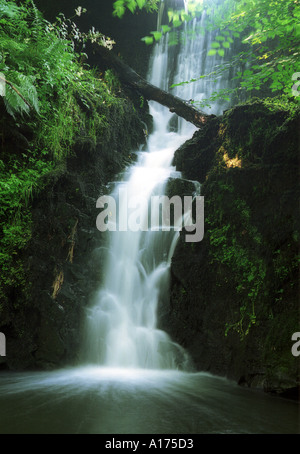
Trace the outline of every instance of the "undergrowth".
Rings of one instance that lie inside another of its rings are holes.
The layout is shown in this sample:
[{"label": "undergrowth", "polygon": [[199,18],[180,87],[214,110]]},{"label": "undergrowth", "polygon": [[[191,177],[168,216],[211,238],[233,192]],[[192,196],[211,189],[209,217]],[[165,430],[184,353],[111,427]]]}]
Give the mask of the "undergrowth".
[{"label": "undergrowth", "polygon": [[[118,104],[122,109],[122,99],[118,96],[119,86],[118,81],[112,73],[101,74],[88,66],[85,46],[88,40],[112,48],[113,41],[93,29],[83,35],[74,22],[60,14],[54,24],[46,21],[32,0],[25,0],[20,4],[13,1],[0,0],[0,142],[1,146],[0,163],[0,297],[0,312],[7,293],[7,287],[23,288],[27,285],[25,271],[19,256],[26,246],[31,237],[31,202],[34,195],[42,188],[44,176],[59,166],[63,166],[66,159],[72,152],[72,147],[79,135],[89,137],[95,142],[108,126],[106,115],[109,106]],[[77,15],[83,14],[84,10],[80,7],[75,10]]]}]

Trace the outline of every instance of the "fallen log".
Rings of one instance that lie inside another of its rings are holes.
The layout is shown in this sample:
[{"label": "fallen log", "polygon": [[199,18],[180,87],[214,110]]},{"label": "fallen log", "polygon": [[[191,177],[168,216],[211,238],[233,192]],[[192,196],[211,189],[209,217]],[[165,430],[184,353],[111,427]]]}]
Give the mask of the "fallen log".
[{"label": "fallen log", "polygon": [[205,124],[210,117],[211,119],[215,115],[208,115],[196,109],[186,101],[163,90],[155,86],[148,82],[138,74],[118,57],[110,50],[102,46],[96,44],[93,48],[96,53],[103,59],[107,66],[114,69],[118,74],[120,81],[131,88],[137,91],[146,99],[155,101],[169,108],[170,111],[190,122],[199,128]]}]

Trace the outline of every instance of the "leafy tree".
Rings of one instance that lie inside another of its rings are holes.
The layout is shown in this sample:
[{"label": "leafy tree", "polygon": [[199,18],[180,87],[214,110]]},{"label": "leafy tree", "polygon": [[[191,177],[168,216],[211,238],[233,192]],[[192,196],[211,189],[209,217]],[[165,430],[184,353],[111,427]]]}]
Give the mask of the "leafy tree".
[{"label": "leafy tree", "polygon": [[289,97],[298,94],[292,92],[293,80],[293,75],[297,72],[299,57],[300,16],[299,1],[295,0],[247,0],[235,2],[228,0],[219,5],[216,14],[211,17],[209,27],[221,30],[209,51],[209,55],[213,55],[216,51],[230,49],[234,41],[239,40],[244,48],[234,58],[235,62],[239,61],[245,64],[245,70],[236,74],[240,82],[239,87],[248,91],[259,90],[266,88],[273,93]]},{"label": "leafy tree", "polygon": [[[231,67],[240,67],[245,68],[236,73],[237,88],[233,90],[221,91],[211,99],[202,101],[202,106],[214,101],[219,97],[227,98],[229,94],[245,92],[251,95],[270,96],[279,96],[296,100],[300,99],[298,88],[300,84],[297,80],[300,76],[298,63],[299,59],[300,12],[299,0],[226,0],[219,2],[208,0],[201,2],[194,0],[189,0],[187,9],[177,10],[169,9],[167,13],[169,23],[160,25],[159,29],[142,38],[145,43],[150,45],[161,39],[162,35],[169,32],[171,37],[170,42],[177,45],[180,40],[180,31],[182,25],[201,15],[205,8],[207,17],[205,27],[206,31],[213,31],[215,36],[210,48],[206,50],[209,56],[217,55],[224,59],[224,65],[218,66],[211,74],[199,74],[199,78],[209,77],[214,78],[224,71]],[[124,9],[128,1],[116,1],[114,5],[122,3]],[[197,78],[190,81],[182,81],[182,83],[195,82]],[[205,32],[196,28],[196,34]],[[192,40],[194,35],[190,34]],[[136,8],[132,8],[133,13]]]}]

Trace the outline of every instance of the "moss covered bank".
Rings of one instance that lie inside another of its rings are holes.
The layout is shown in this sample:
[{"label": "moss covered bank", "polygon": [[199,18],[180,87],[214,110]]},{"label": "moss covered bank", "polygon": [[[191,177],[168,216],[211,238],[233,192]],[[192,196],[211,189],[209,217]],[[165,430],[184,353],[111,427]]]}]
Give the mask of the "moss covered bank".
[{"label": "moss covered bank", "polygon": [[108,191],[106,185],[127,165],[135,158],[131,153],[145,140],[143,131],[146,125],[141,121],[141,116],[129,100],[119,98],[119,102],[106,108],[100,105],[94,107],[105,116],[106,124],[93,140],[88,131],[83,130],[75,139],[68,156],[50,171],[40,177],[38,187],[34,192],[27,208],[30,221],[26,241],[22,247],[16,248],[11,258],[1,289],[2,294],[0,331],[5,333],[7,341],[7,356],[1,359],[0,367],[18,370],[32,368],[51,368],[76,362],[80,347],[80,328],[85,309],[93,293],[98,287],[101,277],[101,253],[93,256],[95,249],[101,247],[101,233],[96,228],[96,218],[99,211],[96,207],[97,198]]},{"label": "moss covered bank", "polygon": [[232,109],[211,121],[176,152],[174,162],[185,178],[200,181],[205,203],[205,232],[203,241],[199,243],[185,243],[183,239],[178,244],[172,262],[172,282],[170,307],[162,312],[161,326],[189,351],[198,370],[203,370],[229,377],[249,386],[262,387],[268,391],[296,396],[299,383],[299,359],[291,354],[292,334],[300,331],[299,318],[299,276],[298,272],[299,248],[299,109],[277,106],[275,102],[258,100]]},{"label": "moss covered bank", "polygon": [[[97,262],[91,253],[101,242],[100,234],[96,229],[96,199],[107,190],[106,184],[134,158],[132,151],[145,141],[144,132],[148,118],[145,110],[140,108],[140,100],[135,104],[123,90],[111,70],[92,69],[87,63],[87,55],[82,52],[83,44],[89,41],[88,35],[82,33],[73,22],[61,15],[53,24],[45,20],[33,2],[18,5],[14,2],[0,0],[1,29],[0,66],[1,85],[0,108],[0,305],[0,331],[6,335],[6,357],[0,357],[0,369],[52,368],[76,362],[80,341],[80,327],[83,311],[93,291],[99,284],[99,253]],[[102,45],[110,46],[110,41],[99,35]]]}]

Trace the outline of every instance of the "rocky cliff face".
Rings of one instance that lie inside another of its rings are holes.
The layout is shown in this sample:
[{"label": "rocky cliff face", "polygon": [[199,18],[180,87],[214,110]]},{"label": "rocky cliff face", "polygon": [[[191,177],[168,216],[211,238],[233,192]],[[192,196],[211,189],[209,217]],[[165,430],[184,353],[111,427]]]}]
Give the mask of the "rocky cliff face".
[{"label": "rocky cliff face", "polygon": [[101,280],[101,247],[105,247],[103,234],[96,229],[96,218],[99,212],[95,205],[99,196],[108,192],[106,185],[135,158],[131,152],[145,141],[144,131],[147,114],[129,101],[124,101],[121,110],[118,105],[109,107],[106,113],[107,126],[97,137],[96,142],[86,139],[84,135],[78,137],[69,158],[59,167],[45,177],[41,190],[34,198],[32,205],[32,238],[21,257],[27,281],[21,289],[11,287],[7,289],[9,304],[5,305],[1,315],[0,331],[5,333],[7,341],[7,356],[1,358],[0,368],[18,370],[42,368],[46,369],[76,363],[81,347],[81,328],[86,309]]},{"label": "rocky cliff face", "polygon": [[176,152],[174,162],[185,178],[200,181],[201,193],[205,198],[205,232],[203,241],[198,243],[179,242],[172,261],[172,278],[170,309],[162,315],[161,326],[189,351],[198,370],[203,370],[229,377],[249,386],[262,387],[266,390],[296,396],[299,383],[299,359],[291,354],[292,333],[299,331],[298,251],[299,241],[298,207],[299,193],[299,112],[294,114],[272,107],[266,103],[259,101],[236,107],[211,121]]},{"label": "rocky cliff face", "polygon": [[[172,182],[169,194],[192,191],[194,186],[186,180],[198,180],[205,200],[205,232],[203,241],[196,243],[179,242],[172,261],[172,276],[170,305],[161,308],[160,327],[165,330],[190,353],[196,368],[232,378],[241,384],[257,387],[284,395],[295,396],[299,382],[299,359],[291,354],[291,335],[299,330],[298,267],[299,226],[298,221],[299,113],[275,108],[265,102],[258,101],[231,109],[221,117],[213,118],[175,153],[174,163],[185,179]],[[86,309],[101,281],[103,269],[101,250],[105,246],[104,237],[96,228],[96,199],[108,191],[107,184],[135,158],[131,152],[144,140],[145,123],[149,120],[145,111],[138,109],[138,100],[135,109],[129,100],[120,108],[109,109],[108,125],[94,142],[80,135],[75,143],[72,154],[61,167],[46,176],[42,191],[33,199],[32,210],[33,218],[32,239],[22,256],[27,282],[26,293],[10,287],[8,297],[11,303],[2,313],[0,330],[7,335],[7,358],[1,358],[1,368],[20,369],[52,368],[76,363],[80,355],[82,327]]]}]

